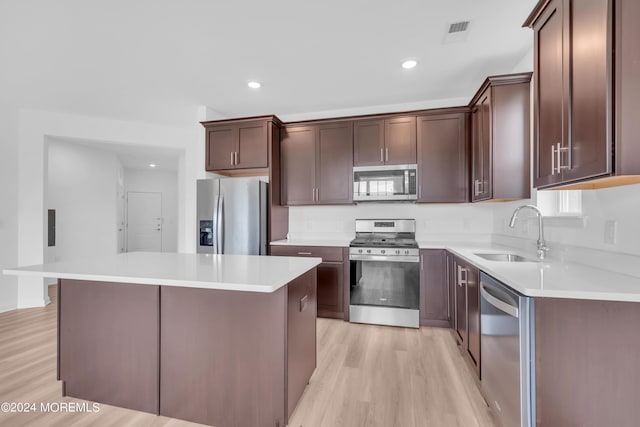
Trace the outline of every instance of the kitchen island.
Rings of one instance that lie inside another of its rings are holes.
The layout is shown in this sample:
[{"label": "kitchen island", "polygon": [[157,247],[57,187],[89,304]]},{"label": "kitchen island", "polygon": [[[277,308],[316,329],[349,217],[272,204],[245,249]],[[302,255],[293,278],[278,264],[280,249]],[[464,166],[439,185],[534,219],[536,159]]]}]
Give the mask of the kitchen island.
[{"label": "kitchen island", "polygon": [[5,270],[5,274],[28,275],[58,278],[58,379],[62,381],[63,395],[216,426],[285,426],[316,365],[316,268],[321,259],[258,256],[152,253],[130,253],[74,262],[55,263]]}]

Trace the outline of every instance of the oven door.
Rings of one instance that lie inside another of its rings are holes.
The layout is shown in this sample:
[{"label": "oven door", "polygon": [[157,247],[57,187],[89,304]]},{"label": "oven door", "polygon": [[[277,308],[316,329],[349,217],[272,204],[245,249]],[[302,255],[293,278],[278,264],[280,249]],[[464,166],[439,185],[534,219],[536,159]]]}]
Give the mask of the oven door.
[{"label": "oven door", "polygon": [[396,326],[419,327],[420,275],[418,258],[410,260],[384,260],[377,256],[376,260],[359,259],[350,261],[350,322],[367,323]]}]

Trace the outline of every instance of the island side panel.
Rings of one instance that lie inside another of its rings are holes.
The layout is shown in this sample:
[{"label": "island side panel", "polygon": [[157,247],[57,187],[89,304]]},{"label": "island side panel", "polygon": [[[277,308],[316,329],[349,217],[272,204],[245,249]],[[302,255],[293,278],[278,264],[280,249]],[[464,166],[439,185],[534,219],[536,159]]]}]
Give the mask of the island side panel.
[{"label": "island side panel", "polygon": [[72,280],[59,280],[59,376],[63,383],[63,395],[158,414],[159,397],[159,336],[158,331],[159,311],[159,286]]},{"label": "island side panel", "polygon": [[640,415],[639,397],[640,393],[640,335],[637,331],[640,320],[640,303],[546,298],[536,298],[535,304],[536,400],[538,427],[572,426],[629,426],[637,426]]},{"label": "island side panel", "polygon": [[317,267],[299,277],[288,284],[287,321],[287,416],[290,417],[307,384],[316,367],[316,329],[317,307]]},{"label": "island side panel", "polygon": [[223,427],[270,427],[286,425],[285,398],[285,381],[286,285],[273,293],[242,292],[161,286],[161,370],[160,415]]}]

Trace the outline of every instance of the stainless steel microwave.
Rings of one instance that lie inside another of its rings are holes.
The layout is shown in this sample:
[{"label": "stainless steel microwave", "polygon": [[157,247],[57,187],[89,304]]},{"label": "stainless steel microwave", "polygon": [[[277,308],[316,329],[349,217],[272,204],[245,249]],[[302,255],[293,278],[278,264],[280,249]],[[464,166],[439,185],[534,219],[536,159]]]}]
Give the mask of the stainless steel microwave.
[{"label": "stainless steel microwave", "polygon": [[353,201],[413,201],[417,200],[417,165],[413,164],[411,165],[401,165],[353,167],[353,176],[354,180],[353,187],[354,192],[353,197]]}]

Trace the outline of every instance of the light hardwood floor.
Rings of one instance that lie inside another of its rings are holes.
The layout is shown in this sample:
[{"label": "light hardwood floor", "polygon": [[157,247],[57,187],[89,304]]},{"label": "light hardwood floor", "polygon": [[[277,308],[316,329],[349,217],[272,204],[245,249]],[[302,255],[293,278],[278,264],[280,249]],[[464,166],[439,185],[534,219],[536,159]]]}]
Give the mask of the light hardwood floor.
[{"label": "light hardwood floor", "polygon": [[[346,323],[338,320],[318,319],[318,366],[289,423],[290,427],[392,427],[455,427],[494,427],[491,415],[476,386],[471,372],[457,348],[449,330],[424,327],[418,330]],[[55,287],[50,287],[53,304],[43,308],[19,310],[0,314],[0,402],[55,402],[84,402],[77,399],[61,397],[61,383],[56,380],[56,318]],[[198,426],[192,423],[101,404],[99,413],[45,413],[38,411],[31,413],[0,413],[0,426],[168,426]]]}]

